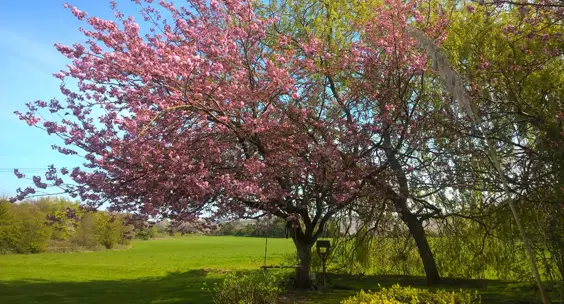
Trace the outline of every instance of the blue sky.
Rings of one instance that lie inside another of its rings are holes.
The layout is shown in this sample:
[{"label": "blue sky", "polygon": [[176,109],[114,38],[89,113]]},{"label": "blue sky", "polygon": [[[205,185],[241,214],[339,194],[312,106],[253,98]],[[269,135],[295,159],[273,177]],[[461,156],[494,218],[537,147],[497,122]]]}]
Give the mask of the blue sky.
[{"label": "blue sky", "polygon": [[[56,0],[29,0],[27,1],[1,1],[0,8],[0,196],[14,196],[16,188],[30,186],[30,181],[17,179],[10,169],[17,168],[34,168],[35,170],[24,169],[20,170],[29,176],[38,172],[37,168],[46,169],[48,165],[54,164],[58,167],[74,167],[80,163],[80,159],[59,154],[51,149],[51,145],[57,142],[57,138],[48,135],[41,130],[30,127],[12,113],[17,110],[26,111],[25,103],[37,100],[46,100],[60,96],[59,88],[60,82],[51,75],[66,66],[67,60],[54,49],[53,43],[70,44],[85,40],[77,28],[86,24],[76,19],[67,9],[63,8],[64,1]],[[114,17],[107,0],[69,0],[69,4],[76,6],[90,15],[105,18]],[[116,1],[125,14],[138,12],[138,8],[127,0]]]}]

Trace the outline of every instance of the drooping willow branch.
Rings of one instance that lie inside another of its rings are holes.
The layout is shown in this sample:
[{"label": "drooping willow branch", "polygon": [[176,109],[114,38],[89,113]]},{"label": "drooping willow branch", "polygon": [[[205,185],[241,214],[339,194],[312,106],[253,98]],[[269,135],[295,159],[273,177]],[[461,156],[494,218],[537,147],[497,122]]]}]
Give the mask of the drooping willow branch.
[{"label": "drooping willow branch", "polygon": [[[495,145],[493,141],[482,128],[482,122],[480,118],[474,111],[472,107],[471,99],[464,86],[463,78],[451,67],[445,54],[436,43],[422,31],[408,26],[408,33],[414,38],[421,48],[425,50],[430,58],[434,68],[443,79],[445,83],[447,90],[455,99],[470,118],[474,126],[483,136],[486,142],[489,156],[498,174],[505,193],[509,198],[511,194],[500,160],[495,149]],[[531,263],[531,269],[539,289],[544,304],[549,304],[550,302],[544,288],[536,262],[535,255],[520,218],[513,200],[508,199],[508,203],[515,221],[518,227]]]}]

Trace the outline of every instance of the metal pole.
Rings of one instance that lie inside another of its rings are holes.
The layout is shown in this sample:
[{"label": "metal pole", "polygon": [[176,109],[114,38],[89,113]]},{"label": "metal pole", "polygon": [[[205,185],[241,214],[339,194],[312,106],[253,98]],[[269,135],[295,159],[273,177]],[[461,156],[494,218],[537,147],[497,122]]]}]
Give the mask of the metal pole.
[{"label": "metal pole", "polygon": [[326,286],[326,259],[324,258],[321,260],[323,261],[322,265],[323,271],[323,284],[325,288]]},{"label": "metal pole", "polygon": [[267,252],[268,240],[268,236],[266,236],[265,239],[265,244],[264,259],[263,265],[266,266]]}]

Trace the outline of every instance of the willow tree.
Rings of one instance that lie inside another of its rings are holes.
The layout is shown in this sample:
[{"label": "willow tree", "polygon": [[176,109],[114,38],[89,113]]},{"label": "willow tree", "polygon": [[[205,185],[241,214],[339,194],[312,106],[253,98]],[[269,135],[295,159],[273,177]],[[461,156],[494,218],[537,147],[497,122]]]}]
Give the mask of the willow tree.
[{"label": "willow tree", "polygon": [[[467,115],[470,125],[462,133],[468,136],[471,142],[482,149],[475,152],[483,155],[489,164],[485,167],[479,160],[466,162],[480,177],[482,183],[487,183],[491,187],[499,182],[498,191],[504,193],[504,200],[511,210],[530,260],[532,272],[537,282],[544,303],[550,302],[544,290],[528,234],[523,224],[517,202],[528,201],[537,196],[552,199],[559,196],[562,173],[562,167],[558,155],[564,128],[562,121],[562,56],[564,49],[561,20],[564,15],[564,6],[552,1],[515,2],[499,0],[480,6],[468,4],[456,15],[445,47],[447,51],[443,52],[427,37],[414,28],[411,32],[421,46],[428,51],[438,72],[445,80],[448,89]],[[485,172],[480,168],[492,168]]]}]

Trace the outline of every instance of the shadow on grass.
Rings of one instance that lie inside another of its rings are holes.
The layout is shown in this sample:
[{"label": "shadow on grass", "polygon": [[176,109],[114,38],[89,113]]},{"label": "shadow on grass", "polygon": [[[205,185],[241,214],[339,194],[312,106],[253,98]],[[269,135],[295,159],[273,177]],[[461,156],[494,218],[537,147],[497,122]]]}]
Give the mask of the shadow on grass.
[{"label": "shadow on grass", "polygon": [[[113,281],[65,282],[40,281],[36,280],[0,282],[0,303],[4,304],[57,303],[80,303],[89,304],[100,303],[105,304],[142,303],[209,304],[213,303],[211,296],[207,291],[202,289],[204,282],[210,287],[222,280],[222,275],[214,274],[210,275],[204,270],[192,270],[187,272],[177,273],[171,273],[163,277]],[[329,288],[321,288],[315,291],[290,291],[282,297],[282,303],[315,303],[336,304],[357,293],[360,289],[376,291],[380,287],[389,287],[395,284],[424,288],[428,288],[424,277],[402,276],[359,276],[336,274],[329,274]],[[539,303],[539,296],[535,284],[529,283],[488,280],[443,279],[440,285],[430,289],[438,288],[453,291],[462,289],[471,290],[477,290],[482,296],[483,304],[496,303],[515,303],[519,304],[532,303]],[[562,295],[553,286],[549,286],[552,300],[556,303],[561,303]]]},{"label": "shadow on grass", "polygon": [[[474,290],[478,291],[482,298],[482,303],[487,304],[500,303],[507,304],[511,303],[520,304],[540,303],[540,297],[536,285],[532,283],[520,282],[513,282],[494,280],[458,279],[443,279],[438,286],[430,287],[428,286],[424,277],[390,275],[386,276],[361,276],[337,274],[330,274],[328,288],[320,288],[320,290],[305,293],[301,292],[290,292],[287,296],[289,299],[288,303],[298,302],[301,303],[316,303],[337,304],[342,300],[355,294],[362,290],[378,291],[382,287],[390,287],[395,284],[403,286],[409,286],[421,288],[428,288],[432,290],[441,289],[450,291],[469,290]],[[559,289],[551,284],[547,284],[547,289],[551,296],[553,303],[562,303],[562,295]]]},{"label": "shadow on grass", "polygon": [[207,291],[202,289],[204,283],[211,287],[221,279],[206,277],[206,270],[193,270],[188,272],[176,273],[171,273],[163,277],[135,279],[131,280],[74,282],[30,281],[18,281],[0,282],[0,303],[4,304],[19,303],[23,304],[34,303],[80,303],[89,304],[100,303],[107,304],[120,303],[195,303],[213,303],[210,295]]}]

